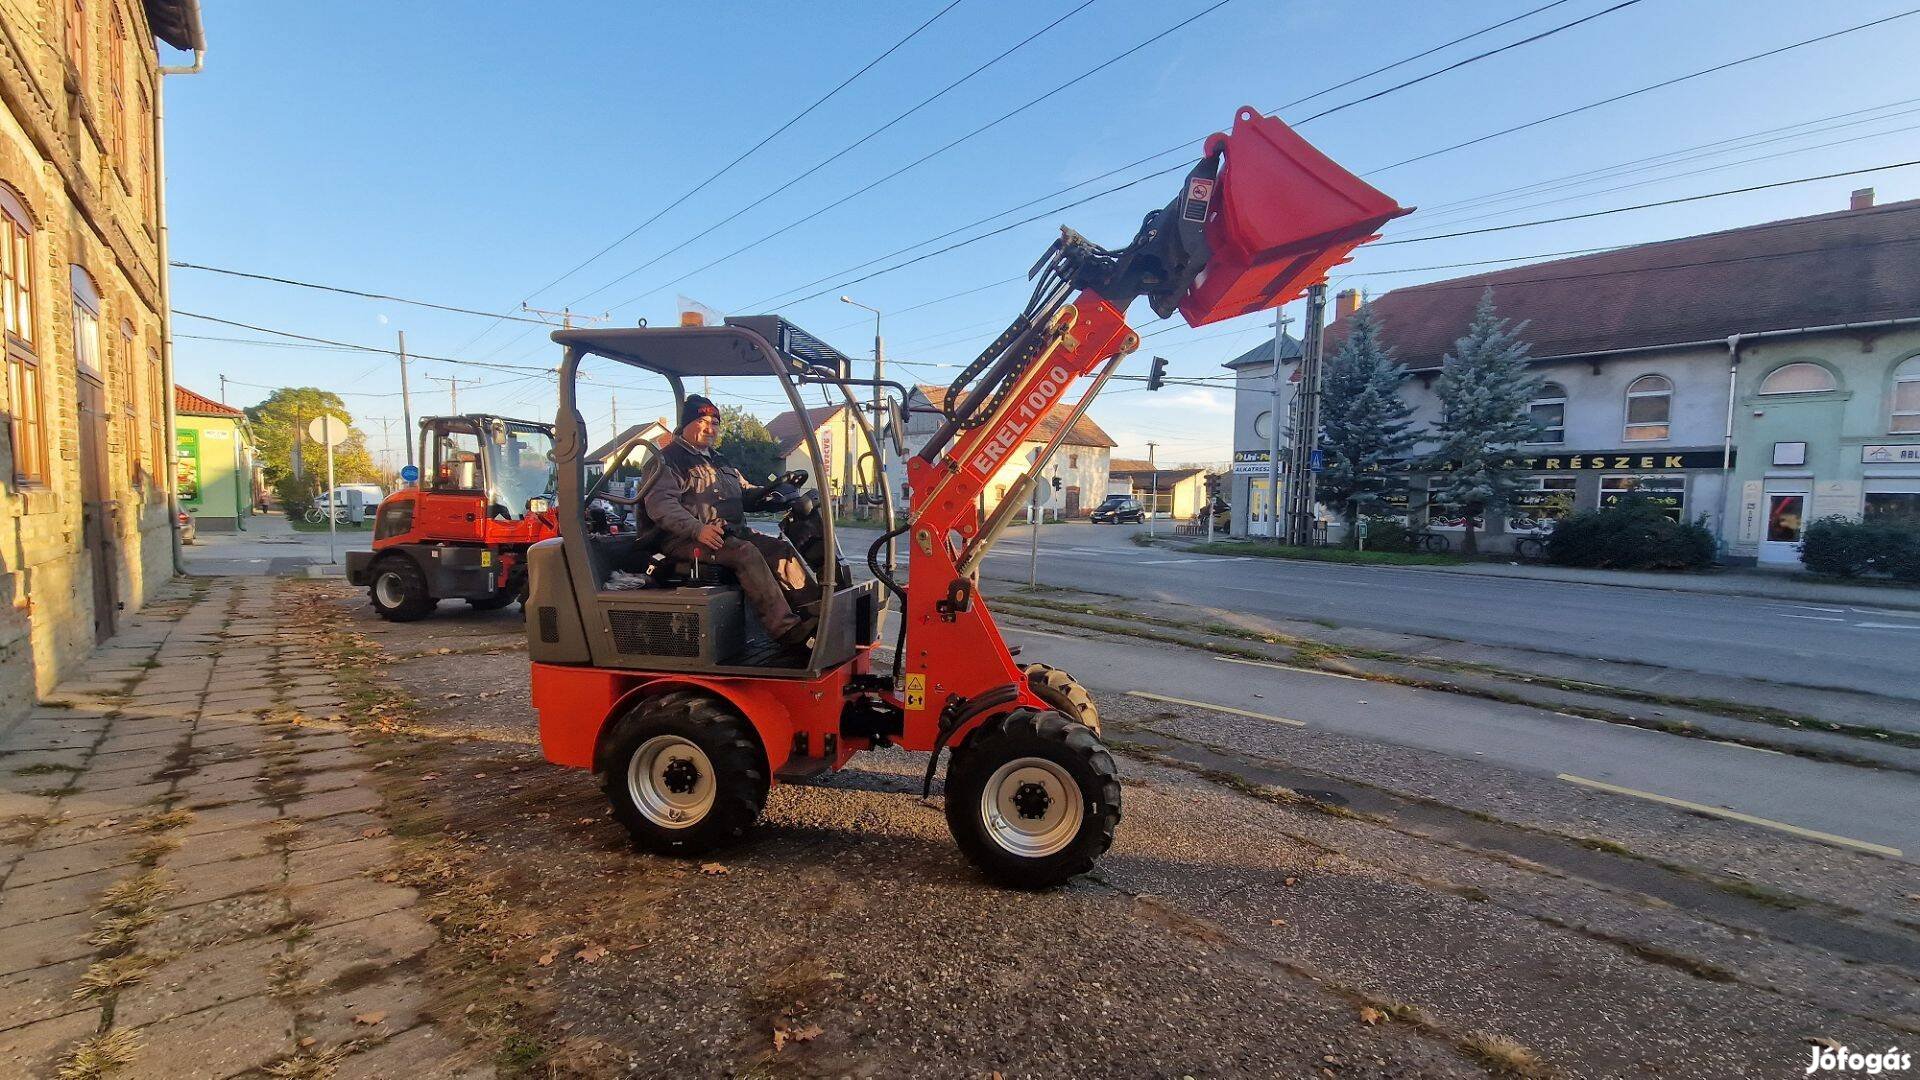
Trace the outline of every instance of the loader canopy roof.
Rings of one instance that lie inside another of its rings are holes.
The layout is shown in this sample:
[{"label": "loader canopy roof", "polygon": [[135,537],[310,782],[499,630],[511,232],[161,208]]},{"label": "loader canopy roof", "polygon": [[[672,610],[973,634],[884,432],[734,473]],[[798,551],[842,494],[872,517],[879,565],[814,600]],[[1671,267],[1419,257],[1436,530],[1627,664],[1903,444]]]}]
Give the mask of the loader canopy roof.
[{"label": "loader canopy roof", "polygon": [[848,357],[778,316],[727,317],[724,325],[700,327],[646,327],[595,329],[563,329],[550,335],[556,343],[666,375],[686,377],[765,376],[781,371],[794,375],[820,375],[844,379],[850,370]]}]

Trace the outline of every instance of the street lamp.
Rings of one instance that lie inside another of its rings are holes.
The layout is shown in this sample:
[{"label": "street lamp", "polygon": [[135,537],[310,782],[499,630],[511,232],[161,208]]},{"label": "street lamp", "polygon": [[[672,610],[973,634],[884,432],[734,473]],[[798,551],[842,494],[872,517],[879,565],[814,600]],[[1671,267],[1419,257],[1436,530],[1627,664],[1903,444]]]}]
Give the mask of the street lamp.
[{"label": "street lamp", "polygon": [[[884,422],[882,381],[884,377],[884,350],[881,329],[882,312],[878,309],[859,302],[846,295],[841,295],[841,302],[869,311],[875,315],[874,346],[874,383],[872,395],[873,425],[877,435]],[[886,439],[876,438],[876,482],[883,484],[888,483],[886,468]]]}]

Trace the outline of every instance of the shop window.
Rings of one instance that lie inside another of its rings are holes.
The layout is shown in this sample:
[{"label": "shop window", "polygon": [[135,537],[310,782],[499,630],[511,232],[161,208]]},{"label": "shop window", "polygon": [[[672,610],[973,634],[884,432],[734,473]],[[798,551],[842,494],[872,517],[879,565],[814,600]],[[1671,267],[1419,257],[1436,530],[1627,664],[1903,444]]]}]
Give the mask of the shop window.
[{"label": "shop window", "polygon": [[1508,532],[1540,532],[1550,529],[1559,520],[1569,515],[1573,510],[1577,481],[1575,477],[1535,476],[1526,479],[1522,488],[1515,494],[1507,516]]},{"label": "shop window", "polygon": [[1864,519],[1871,523],[1901,523],[1920,528],[1920,490],[1908,492],[1867,492],[1864,498]]},{"label": "shop window", "polygon": [[72,294],[75,361],[78,370],[98,382],[104,383],[102,368],[102,343],[100,333],[101,296],[90,274],[81,266],[74,264],[70,268]]},{"label": "shop window", "polygon": [[1647,441],[1664,440],[1670,437],[1672,385],[1667,378],[1656,375],[1647,375],[1639,378],[1629,385],[1626,395],[1626,421],[1623,438],[1628,441]]},{"label": "shop window", "polygon": [[1768,498],[1768,510],[1766,540],[1771,543],[1798,543],[1802,538],[1807,496],[1801,493],[1769,493]]},{"label": "shop window", "polygon": [[1896,433],[1920,433],[1920,356],[1905,361],[1895,369],[1894,378],[1890,431]]},{"label": "shop window", "polygon": [[1633,497],[1651,503],[1672,520],[1684,521],[1686,508],[1686,485],[1684,475],[1616,475],[1601,477],[1600,504],[1602,509],[1617,508]]},{"label": "shop window", "polygon": [[1541,387],[1537,396],[1529,404],[1529,414],[1540,430],[1538,437],[1530,441],[1542,444],[1561,444],[1565,442],[1565,419],[1566,393],[1563,387],[1554,383],[1546,383]]},{"label": "shop window", "polygon": [[0,226],[4,226],[4,239],[0,239],[0,322],[4,322],[7,402],[14,477],[17,483],[37,483],[46,480],[46,442],[42,382],[35,342],[35,324],[33,316],[34,230],[24,205],[11,190],[0,185]]},{"label": "shop window", "polygon": [[1818,364],[1803,362],[1798,362],[1785,365],[1769,373],[1762,382],[1758,392],[1762,395],[1784,395],[1826,392],[1836,389],[1834,377],[1828,369]]}]

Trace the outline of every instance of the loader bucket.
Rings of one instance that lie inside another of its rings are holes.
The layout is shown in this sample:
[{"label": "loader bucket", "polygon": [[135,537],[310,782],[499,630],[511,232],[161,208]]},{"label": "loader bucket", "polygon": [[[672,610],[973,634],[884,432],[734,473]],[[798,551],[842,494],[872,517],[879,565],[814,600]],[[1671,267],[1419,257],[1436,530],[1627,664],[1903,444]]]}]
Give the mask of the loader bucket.
[{"label": "loader bucket", "polygon": [[1245,106],[1238,111],[1231,135],[1215,134],[1206,143],[1207,154],[1224,153],[1225,161],[1205,233],[1210,259],[1178,309],[1193,327],[1285,304],[1325,277],[1329,268],[1347,261],[1352,249],[1375,238],[1386,221],[1411,212],[1320,153],[1283,122]]}]

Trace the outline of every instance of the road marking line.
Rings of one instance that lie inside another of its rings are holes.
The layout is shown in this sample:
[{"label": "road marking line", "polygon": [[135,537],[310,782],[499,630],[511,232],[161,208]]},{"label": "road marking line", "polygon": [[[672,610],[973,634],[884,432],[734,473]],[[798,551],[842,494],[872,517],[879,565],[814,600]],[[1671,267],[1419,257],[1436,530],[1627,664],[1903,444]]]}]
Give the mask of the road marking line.
[{"label": "road marking line", "polygon": [[1851,607],[1850,610],[1857,614],[1882,616],[1913,619],[1920,619],[1920,612],[1864,607]]},{"label": "road marking line", "polygon": [[1856,627],[1863,628],[1912,630],[1920,630],[1920,624],[1904,624],[1870,623],[1863,622],[1852,624]]},{"label": "road marking line", "polygon": [[1711,740],[1720,745],[1750,750],[1780,756],[1785,756],[1782,751],[1725,740]]},{"label": "road marking line", "polygon": [[1777,606],[1792,607],[1807,610],[1831,613],[1844,613],[1847,609],[1842,608],[1824,607],[1809,605],[1793,604],[1791,605],[1775,605]]},{"label": "road marking line", "polygon": [[1823,616],[1800,615],[1787,613],[1781,613],[1776,617],[1817,621],[1844,622],[1848,620],[1839,617]]},{"label": "road marking line", "polygon": [[1229,714],[1264,720],[1288,726],[1303,728],[1307,726],[1304,722],[1292,719],[1221,705],[1162,695],[1144,691],[1129,690],[1125,692],[1126,696],[1182,705]]},{"label": "road marking line", "polygon": [[1272,662],[1266,662],[1227,656],[1217,655],[1213,659],[1224,662],[1263,667],[1355,681],[1365,681],[1358,677],[1346,674]]},{"label": "road marking line", "polygon": [[1007,626],[1003,628],[1008,632],[1012,632],[1071,641],[1083,640],[1069,635],[1029,629],[1017,626]]},{"label": "road marking line", "polygon": [[1739,812],[1605,783],[1560,772],[1557,779],[1593,789],[1642,799],[1729,820],[1760,826],[1801,837],[1897,858],[1904,857],[1899,849],[1788,824]]},{"label": "road marking line", "polygon": [[1162,560],[1150,560],[1141,562],[1136,565],[1165,565],[1215,561],[1210,558],[1203,557],[1201,558],[1193,558]]}]

